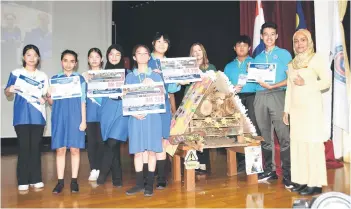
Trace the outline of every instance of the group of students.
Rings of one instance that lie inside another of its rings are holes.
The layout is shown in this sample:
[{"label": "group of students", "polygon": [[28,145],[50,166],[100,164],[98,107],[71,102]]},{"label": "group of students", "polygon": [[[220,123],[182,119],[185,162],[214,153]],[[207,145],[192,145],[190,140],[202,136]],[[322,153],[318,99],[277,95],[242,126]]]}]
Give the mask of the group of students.
[{"label": "group of students", "polygon": [[[240,36],[234,47],[237,57],[225,67],[224,72],[235,87],[235,89],[243,104],[247,109],[248,115],[256,128],[257,134],[265,138],[261,145],[264,160],[264,172],[259,175],[259,180],[265,181],[278,179],[275,169],[274,156],[274,143],[272,129],[276,133],[280,147],[280,156],[283,174],[283,184],[289,189],[302,195],[309,195],[322,193],[322,186],[327,186],[326,166],[324,148],[324,144],[329,138],[325,124],[325,120],[323,110],[322,91],[330,87],[332,78],[327,74],[328,65],[319,54],[314,52],[314,46],[311,34],[308,30],[300,29],[293,36],[293,45],[295,56],[293,60],[288,51],[278,47],[275,43],[278,36],[276,23],[268,22],[263,24],[260,31],[262,39],[266,48],[254,58],[249,56],[251,41],[248,36]],[[248,63],[276,63],[276,72],[275,83],[269,84],[260,80],[255,83],[238,84],[240,78],[248,75]]]},{"label": "group of students", "polygon": [[[45,73],[36,69],[40,61],[39,49],[33,45],[27,45],[23,50],[23,68],[12,71],[5,92],[6,96],[16,95],[14,103],[14,125],[19,144],[19,150],[17,168],[18,190],[28,190],[29,185],[39,188],[43,187],[41,174],[40,143],[45,125],[45,106],[46,100],[52,107],[52,149],[56,150],[56,159],[58,182],[52,193],[60,193],[64,187],[64,174],[66,150],[70,148],[72,169],[71,192],[79,192],[77,180],[80,161],[80,149],[85,148],[85,132],[88,140],[88,154],[91,170],[89,179],[103,185],[111,170],[113,186],[122,187],[122,177],[120,147],[121,142],[129,141],[129,153],[134,155],[134,163],[136,174],[136,185],[127,191],[127,196],[143,191],[145,196],[153,196],[154,180],[156,167],[158,173],[156,189],[166,188],[167,156],[165,151],[170,133],[171,118],[176,109],[174,94],[180,90],[180,84],[165,84],[166,113],[158,114],[136,115],[125,117],[122,113],[122,98],[86,98],[86,87],[90,77],[86,72],[81,75],[74,71],[78,61],[78,56],[74,51],[66,50],[61,55],[62,72],[52,78],[61,78],[79,75],[82,91],[82,97],[54,100],[50,99],[52,90],[48,83],[48,79]],[[278,178],[274,170],[273,155],[272,124],[279,139],[283,172],[283,182],[286,187],[304,194],[321,193],[321,185],[326,185],[325,157],[321,146],[325,140],[317,130],[323,123],[312,117],[321,117],[322,107],[320,90],[327,88],[330,84],[319,56],[314,54],[311,34],[306,30],[298,31],[293,38],[295,57],[293,61],[289,52],[276,46],[275,42],[278,37],[276,23],[264,23],[261,29],[261,36],[267,48],[254,59],[249,56],[251,41],[248,36],[240,36],[233,46],[237,57],[225,67],[224,72],[228,77],[248,111],[249,116],[256,128],[258,134],[263,136],[262,148],[265,164],[264,172],[258,177],[265,180]],[[126,84],[150,83],[163,81],[160,63],[170,46],[170,40],[167,34],[156,33],[152,43],[153,53],[144,45],[136,45],[133,50],[134,66],[132,70],[126,69]],[[243,85],[238,85],[239,76],[247,75],[247,64],[251,63],[276,63],[276,84],[270,84],[260,81]],[[34,101],[27,98],[15,84],[17,78],[22,75],[42,83],[42,97]],[[109,47],[106,54],[107,62],[104,69],[124,69],[122,46],[116,44]],[[210,64],[204,46],[196,42],[190,49],[190,56],[196,57],[198,67],[204,72],[208,70],[216,70],[215,66]],[[95,47],[88,51],[88,63],[90,70],[102,70],[103,60],[101,51]],[[301,97],[307,92],[316,96],[307,98]],[[313,126],[313,133],[306,133],[310,126]],[[288,114],[290,114],[291,132],[288,125]],[[200,156],[200,163],[206,163],[204,158]],[[313,156],[317,151],[319,158]],[[307,121],[314,124],[303,124]],[[290,170],[290,158],[292,166]],[[300,161],[304,155],[304,160]]]}]

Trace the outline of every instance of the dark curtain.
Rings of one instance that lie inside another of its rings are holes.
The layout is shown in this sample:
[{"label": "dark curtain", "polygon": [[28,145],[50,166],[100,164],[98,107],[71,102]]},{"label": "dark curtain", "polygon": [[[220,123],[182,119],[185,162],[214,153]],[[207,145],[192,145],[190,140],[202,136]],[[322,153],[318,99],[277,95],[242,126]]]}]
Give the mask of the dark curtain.
[{"label": "dark curtain", "polygon": [[[296,1],[262,1],[262,5],[266,22],[275,22],[278,26],[278,38],[276,43],[279,47],[287,49],[293,56],[292,43],[292,37],[295,31],[296,23]],[[241,1],[240,4],[240,33],[248,35],[253,38],[253,28],[255,19],[256,9],[256,1]],[[314,36],[314,6],[313,1],[303,1],[302,5],[308,30],[311,31],[313,38]]]}]

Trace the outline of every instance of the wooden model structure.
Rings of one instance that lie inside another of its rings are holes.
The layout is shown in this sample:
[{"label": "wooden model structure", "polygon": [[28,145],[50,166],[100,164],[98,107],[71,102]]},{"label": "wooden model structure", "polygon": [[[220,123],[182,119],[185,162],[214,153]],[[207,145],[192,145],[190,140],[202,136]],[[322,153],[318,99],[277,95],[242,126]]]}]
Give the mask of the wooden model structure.
[{"label": "wooden model structure", "polygon": [[[259,145],[262,138],[256,136],[256,131],[249,118],[247,117],[245,108],[236,94],[233,87],[224,73],[209,71],[206,77],[200,82],[193,83],[185,95],[181,104],[172,120],[170,143],[174,145],[173,153],[169,152],[171,155],[175,154],[173,160],[173,177],[174,181],[180,181],[180,158],[185,157],[188,150],[193,149],[200,151],[204,149],[225,147],[227,150],[227,167],[229,176],[236,175],[236,152],[244,153],[244,147],[251,145]],[[184,182],[187,190],[193,190],[195,187],[195,176],[194,169],[185,170]],[[257,183],[257,174],[249,176],[249,183]],[[228,138],[234,135],[236,139]]]}]

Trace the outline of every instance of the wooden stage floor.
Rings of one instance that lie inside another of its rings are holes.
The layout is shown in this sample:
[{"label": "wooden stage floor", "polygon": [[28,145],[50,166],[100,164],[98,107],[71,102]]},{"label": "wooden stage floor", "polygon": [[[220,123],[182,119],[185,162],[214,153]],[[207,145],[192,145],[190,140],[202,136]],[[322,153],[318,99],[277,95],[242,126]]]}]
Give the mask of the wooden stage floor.
[{"label": "wooden stage floor", "polygon": [[[213,207],[228,208],[291,208],[293,201],[302,197],[285,189],[280,180],[268,184],[264,183],[248,186],[246,183],[244,173],[234,177],[226,177],[226,155],[224,151],[219,150],[211,156],[212,167],[212,171],[211,175],[197,179],[195,192],[186,192],[182,183],[176,183],[170,182],[169,186],[164,190],[155,190],[153,197],[144,197],[142,193],[134,196],[129,196],[125,195],[125,191],[135,184],[135,176],[132,159],[128,152],[127,146],[122,146],[123,188],[113,188],[110,176],[105,185],[96,187],[93,183],[89,183],[88,178],[90,170],[86,151],[81,151],[81,165],[79,175],[80,192],[76,194],[71,194],[69,190],[70,176],[70,159],[69,155],[66,163],[65,186],[63,193],[56,195],[51,193],[53,188],[57,182],[55,159],[55,152],[42,153],[42,171],[45,187],[41,190],[36,191],[32,188],[26,193],[21,193],[17,190],[16,173],[16,169],[17,155],[1,156],[1,208],[8,208],[117,208],[141,207],[154,208],[171,208],[200,207],[209,208]],[[350,164],[344,164],[344,167],[336,170],[328,170],[328,186],[323,188],[323,192],[334,191],[342,192],[350,195]],[[313,197],[306,197],[310,199]]]}]

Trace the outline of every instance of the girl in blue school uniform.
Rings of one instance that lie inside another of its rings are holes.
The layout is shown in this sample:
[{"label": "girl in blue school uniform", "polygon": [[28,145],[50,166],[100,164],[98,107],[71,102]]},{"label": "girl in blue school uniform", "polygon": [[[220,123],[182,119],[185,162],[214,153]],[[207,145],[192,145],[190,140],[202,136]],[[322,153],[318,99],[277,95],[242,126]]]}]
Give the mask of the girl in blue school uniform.
[{"label": "girl in blue school uniform", "polygon": [[[100,168],[102,161],[104,145],[101,135],[100,122],[99,112],[100,112],[102,98],[98,98],[94,97],[95,98],[88,98],[86,103],[87,107],[87,126],[86,133],[88,145],[87,152],[88,150],[88,157],[91,170],[90,175],[88,181],[96,181],[98,177],[100,172]],[[101,70],[103,64],[102,55],[101,51],[97,48],[91,48],[88,52],[88,63],[90,70],[95,71]],[[88,71],[82,74],[87,81],[89,78]]]},{"label": "girl in blue school uniform", "polygon": [[23,50],[23,67],[12,71],[5,89],[5,95],[8,97],[15,95],[13,119],[13,124],[18,140],[18,150],[17,172],[18,190],[25,191],[29,189],[29,184],[35,188],[41,188],[45,186],[42,181],[41,168],[41,154],[40,150],[44,128],[46,124],[46,120],[45,99],[41,97],[37,98],[21,93],[27,89],[20,89],[20,87],[15,85],[17,79],[28,77],[41,91],[43,96],[47,93],[48,85],[48,76],[43,72],[38,70],[37,67],[40,62],[40,53],[38,48],[33,45],[26,45]]},{"label": "girl in blue school uniform", "polygon": [[[156,164],[156,153],[160,153],[163,151],[162,142],[162,129],[163,123],[162,118],[162,114],[149,114],[145,115],[134,115],[129,117],[128,127],[129,143],[129,150],[130,154],[134,154],[134,162],[136,174],[136,186],[126,191],[126,195],[132,195],[144,191],[144,196],[152,196],[153,194],[154,175]],[[135,67],[132,73],[129,73],[126,78],[126,84],[150,83],[153,82],[162,82],[162,78],[160,74],[154,72],[147,66],[150,59],[150,52],[147,46],[141,45],[137,45],[133,50],[133,58],[136,63]],[[146,151],[148,155],[148,174],[146,184],[144,188],[143,167],[143,153]]]},{"label": "girl in blue school uniform", "polygon": [[[122,111],[122,101],[120,97],[116,98],[110,98],[104,97],[102,101],[100,117],[100,121],[102,136],[102,138],[105,143],[105,145],[101,167],[100,174],[97,180],[97,184],[104,184],[109,173],[111,171],[112,176],[112,180],[113,186],[118,187],[122,187],[122,174],[120,154],[120,146],[121,142],[126,142],[128,134],[127,129],[128,117],[124,117]],[[119,44],[114,44],[109,47],[106,53],[107,62],[105,68],[106,69],[124,69],[123,54],[123,49]],[[126,75],[128,72],[126,69]]]},{"label": "girl in blue school uniform", "polygon": [[52,192],[56,194],[60,193],[64,187],[64,174],[65,166],[66,150],[70,149],[71,156],[72,176],[70,187],[72,193],[80,192],[77,179],[80,161],[80,149],[85,148],[85,141],[86,117],[86,83],[84,77],[73,70],[76,68],[78,61],[76,52],[69,50],[65,50],[61,55],[61,62],[63,71],[57,75],[53,76],[52,79],[78,76],[81,85],[82,97],[68,98],[56,100],[52,100],[51,95],[52,87],[49,88],[48,95],[48,100],[52,107],[52,116],[51,120],[52,132],[52,139],[51,148],[56,151],[56,164],[57,168],[58,182]]},{"label": "girl in blue school uniform", "polygon": [[[148,65],[154,72],[159,73],[162,78],[162,74],[160,60],[167,57],[165,55],[168,50],[170,46],[170,39],[168,35],[161,32],[157,32],[154,37],[152,44],[154,49],[151,54],[151,58],[148,63]],[[170,134],[170,129],[172,116],[172,112],[174,112],[175,106],[174,93],[180,90],[181,86],[176,84],[165,84],[166,91],[166,113],[162,115],[162,122],[163,126],[162,127],[163,147],[167,145]],[[167,179],[166,175],[169,171],[169,168],[165,165],[167,165],[167,159],[166,161],[167,155],[165,149],[164,147],[162,153],[156,153],[157,161],[157,182],[156,189],[164,189],[167,184]],[[145,153],[144,160],[144,168],[147,168],[147,156]],[[146,173],[144,173],[145,177],[146,179]]]}]

